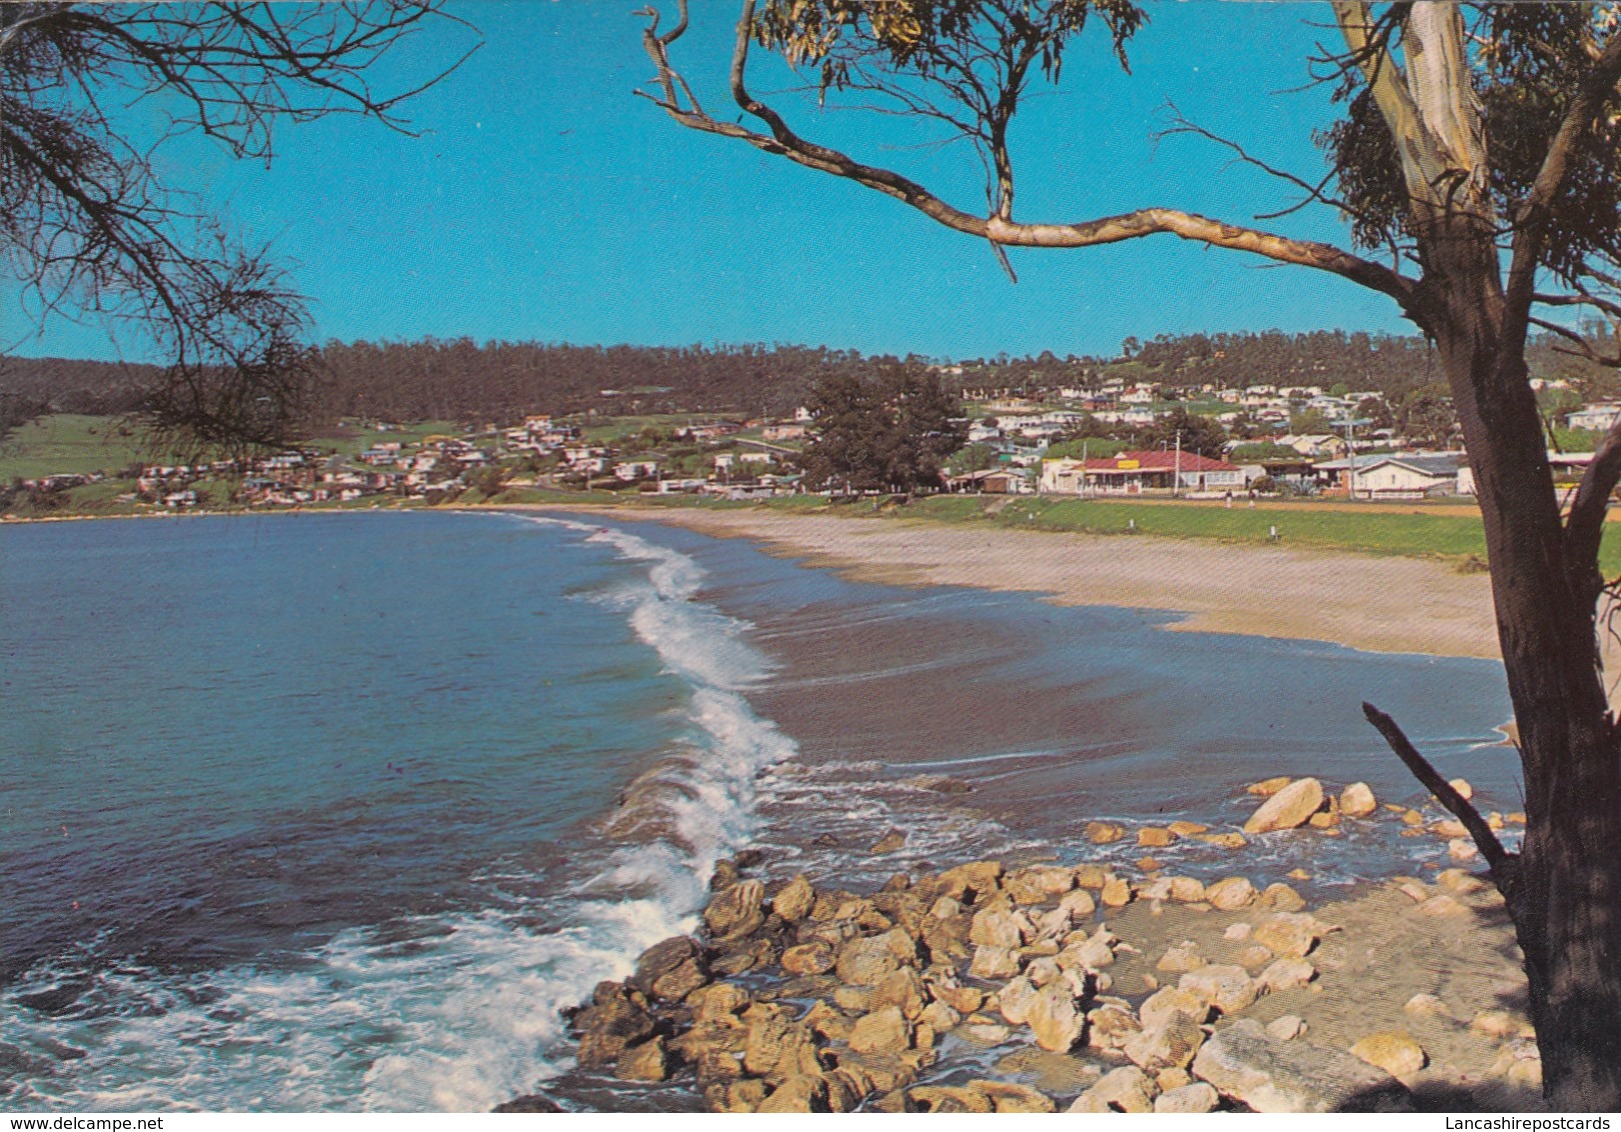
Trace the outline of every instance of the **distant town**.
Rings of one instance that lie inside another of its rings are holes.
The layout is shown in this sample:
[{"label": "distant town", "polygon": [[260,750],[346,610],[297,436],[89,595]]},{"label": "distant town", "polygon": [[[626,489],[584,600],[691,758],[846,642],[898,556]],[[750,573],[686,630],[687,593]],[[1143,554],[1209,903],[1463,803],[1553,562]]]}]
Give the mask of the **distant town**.
[{"label": "distant town", "polygon": [[[1381,391],[1265,383],[1236,388],[1111,380],[1085,385],[963,389],[960,402],[963,446],[945,462],[933,491],[1001,495],[1241,498],[1274,497],[1409,500],[1472,495],[1475,483],[1449,413],[1428,417],[1398,412]],[[450,502],[470,493],[484,500],[515,489],[705,496],[739,500],[808,493],[801,457],[820,429],[814,408],[803,406],[778,418],[668,413],[614,418],[594,411],[564,418],[540,412],[475,427],[348,417],[331,437],[251,459],[181,463],[138,462],[115,468],[71,467],[11,478],[5,510],[49,510],[50,501],[91,485],[103,485],[96,497],[137,510],[185,511],[227,504],[261,509],[392,500]],[[1567,407],[1550,426],[1550,457],[1557,479],[1573,483],[1591,456],[1592,441],[1621,416],[1621,402],[1575,402],[1567,382],[1538,381],[1539,394]],[[942,380],[961,376],[949,366],[935,366]]]}]

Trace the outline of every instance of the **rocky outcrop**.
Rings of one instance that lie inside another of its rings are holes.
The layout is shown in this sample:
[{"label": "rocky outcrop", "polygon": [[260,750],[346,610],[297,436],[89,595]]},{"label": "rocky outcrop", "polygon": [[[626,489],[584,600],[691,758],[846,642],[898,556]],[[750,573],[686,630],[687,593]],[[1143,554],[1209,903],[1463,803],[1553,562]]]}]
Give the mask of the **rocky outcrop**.
[{"label": "rocky outcrop", "polygon": [[1341,1111],[1406,1111],[1410,1106],[1406,1088],[1387,1073],[1344,1052],[1317,1047],[1303,1040],[1281,1042],[1273,1039],[1258,1022],[1242,1020],[1216,1032],[1200,1049],[1192,1065],[1192,1073],[1224,1096],[1262,1113],[1319,1113]]},{"label": "rocky outcrop", "polygon": [[1270,796],[1244,825],[1244,831],[1252,835],[1296,828],[1302,825],[1324,805],[1324,793],[1320,781],[1315,778],[1305,778],[1291,782]]}]

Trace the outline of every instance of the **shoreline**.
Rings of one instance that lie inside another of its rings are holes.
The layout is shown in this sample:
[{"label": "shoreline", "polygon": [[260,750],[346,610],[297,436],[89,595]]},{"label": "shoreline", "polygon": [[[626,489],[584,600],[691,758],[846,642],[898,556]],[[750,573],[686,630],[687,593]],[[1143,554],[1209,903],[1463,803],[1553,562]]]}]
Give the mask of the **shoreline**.
[{"label": "shoreline", "polygon": [[1501,660],[1487,575],[1463,574],[1434,560],[1288,548],[1259,548],[1187,539],[996,529],[907,518],[785,514],[767,511],[709,511],[585,505],[503,504],[477,510],[573,512],[680,526],[714,537],[752,539],[770,553],[836,571],[855,580],[902,586],[941,585],[1036,593],[1060,605],[1105,605],[1181,615],[1164,629],[1317,641],[1369,652]]}]

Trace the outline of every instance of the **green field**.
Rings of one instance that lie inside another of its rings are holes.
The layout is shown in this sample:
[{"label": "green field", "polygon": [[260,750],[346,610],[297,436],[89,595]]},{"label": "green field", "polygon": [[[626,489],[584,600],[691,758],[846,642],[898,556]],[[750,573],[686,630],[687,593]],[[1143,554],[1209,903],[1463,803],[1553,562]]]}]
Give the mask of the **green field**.
[{"label": "green field", "polygon": [[56,474],[114,472],[144,458],[139,435],[121,427],[118,418],[64,414],[55,414],[16,428],[0,442],[0,482],[19,477],[29,479]]}]

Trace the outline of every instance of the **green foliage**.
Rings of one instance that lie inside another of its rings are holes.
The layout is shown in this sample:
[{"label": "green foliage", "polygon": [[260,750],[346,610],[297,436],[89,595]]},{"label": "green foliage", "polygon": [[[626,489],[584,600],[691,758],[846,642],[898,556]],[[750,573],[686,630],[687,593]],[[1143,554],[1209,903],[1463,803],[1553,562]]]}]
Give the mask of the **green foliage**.
[{"label": "green foliage", "polygon": [[1448,387],[1443,382],[1436,382],[1411,391],[1404,397],[1395,415],[1402,434],[1409,439],[1438,446],[1448,444],[1457,428],[1457,421]]},{"label": "green foliage", "polygon": [[905,362],[886,366],[876,379],[865,380],[850,374],[834,375],[816,384],[809,403],[813,418],[803,458],[806,486],[848,491],[904,491],[938,488],[941,468],[948,457],[962,447],[966,434],[959,402],[942,388],[936,375],[917,362]]},{"label": "green foliage", "polygon": [[1229,461],[1240,464],[1271,460],[1298,460],[1302,457],[1295,449],[1269,441],[1255,443],[1241,444],[1234,448],[1228,456]]},{"label": "green foliage", "polygon": [[946,461],[945,468],[951,475],[960,475],[972,472],[987,470],[997,465],[998,455],[994,448],[985,444],[972,444],[960,449]]},{"label": "green foliage", "polygon": [[1180,405],[1141,431],[1137,436],[1138,446],[1144,448],[1175,447],[1179,439],[1181,449],[1214,459],[1221,458],[1228,438],[1221,426],[1210,418],[1190,413]]},{"label": "green foliage", "polygon": [[1290,432],[1295,435],[1319,435],[1332,432],[1332,427],[1326,415],[1318,410],[1306,410],[1291,415],[1289,424]]}]

